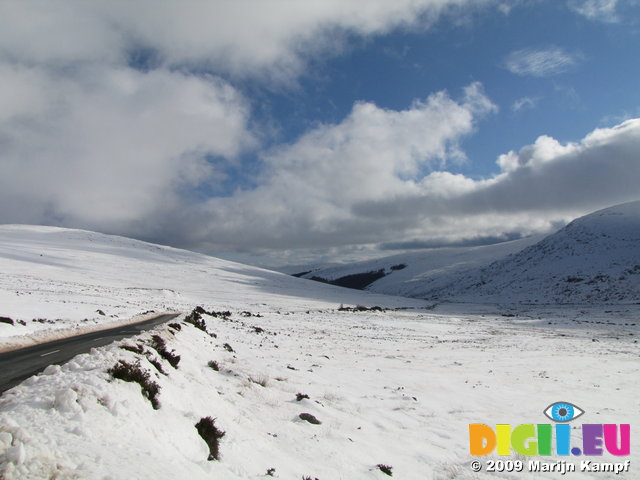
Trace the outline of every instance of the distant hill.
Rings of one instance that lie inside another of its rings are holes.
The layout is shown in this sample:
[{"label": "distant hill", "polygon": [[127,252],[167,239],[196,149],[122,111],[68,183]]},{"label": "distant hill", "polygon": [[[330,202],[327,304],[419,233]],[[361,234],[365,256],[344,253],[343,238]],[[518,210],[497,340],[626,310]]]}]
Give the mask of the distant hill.
[{"label": "distant hill", "polygon": [[606,304],[611,303],[640,303],[640,200],[604,209],[577,219],[555,233],[516,254],[497,261],[485,267],[460,272],[450,277],[444,285],[426,290],[420,295],[424,298],[463,301],[569,304],[574,303]]},{"label": "distant hill", "polygon": [[362,288],[379,293],[400,295],[437,301],[559,304],[584,303],[599,304],[640,302],[640,200],[604,209],[577,219],[557,232],[546,237],[528,238],[489,246],[433,249],[368,261],[308,271],[302,277],[354,288]]},{"label": "distant hill", "polygon": [[449,275],[474,267],[485,266],[512,253],[515,253],[538,241],[543,237],[537,236],[486,246],[432,248],[349,264],[327,266],[300,267],[295,276],[347,287],[370,290],[374,292],[411,297],[420,297],[427,291],[448,282]]}]

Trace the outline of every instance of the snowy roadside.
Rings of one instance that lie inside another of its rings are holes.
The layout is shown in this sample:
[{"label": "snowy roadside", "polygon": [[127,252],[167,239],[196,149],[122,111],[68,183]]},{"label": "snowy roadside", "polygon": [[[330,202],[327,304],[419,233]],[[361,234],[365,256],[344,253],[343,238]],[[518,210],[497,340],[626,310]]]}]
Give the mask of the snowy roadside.
[{"label": "snowy roadside", "polygon": [[[107,319],[106,321],[90,320],[78,322],[73,321],[69,322],[65,322],[62,320],[37,322],[35,323],[46,324],[51,328],[44,328],[34,329],[30,331],[25,328],[28,333],[23,333],[19,334],[14,331],[14,335],[0,336],[0,353],[6,352],[38,344],[109,329],[143,322],[163,314],[178,313],[175,311],[163,311],[159,312],[149,311],[134,316],[130,318],[120,319]],[[0,329],[7,329],[13,326],[5,323],[5,327],[0,326]]]},{"label": "snowy roadside", "polygon": [[[103,348],[81,355],[62,367],[53,366],[0,397],[0,472],[5,480],[30,479],[220,478],[225,479],[269,478],[270,468],[274,478],[363,479],[389,479],[377,465],[391,466],[394,478],[417,479],[550,478],[540,474],[475,474],[469,468],[468,423],[547,423],[542,410],[553,401],[569,399],[586,411],[589,423],[639,423],[637,404],[639,365],[633,327],[561,323],[564,315],[557,315],[551,327],[542,318],[499,317],[487,314],[454,315],[408,311],[286,311],[233,311],[231,316],[202,316],[211,335],[182,321]],[[106,371],[121,360],[141,366],[159,386],[159,409],[155,410],[138,385],[113,379]],[[204,417],[214,417],[216,426],[227,433],[220,440],[220,460],[207,460],[210,451],[194,426]],[[157,334],[180,359],[175,369],[151,345]],[[568,473],[565,478],[636,478],[604,473]],[[305,412],[322,422],[318,426],[299,418]],[[144,354],[122,349],[123,345],[143,348]],[[632,449],[632,464],[640,459]],[[606,455],[601,461],[616,460]],[[167,374],[160,373],[151,360]]]}]

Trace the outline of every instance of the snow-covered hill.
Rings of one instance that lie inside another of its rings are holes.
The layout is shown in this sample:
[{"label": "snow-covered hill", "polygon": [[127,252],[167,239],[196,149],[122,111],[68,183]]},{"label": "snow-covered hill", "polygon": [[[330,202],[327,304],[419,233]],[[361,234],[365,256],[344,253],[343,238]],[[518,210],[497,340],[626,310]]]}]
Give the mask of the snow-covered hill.
[{"label": "snow-covered hill", "polygon": [[539,241],[542,237],[536,236],[491,245],[468,247],[447,247],[422,250],[348,264],[303,268],[294,273],[303,278],[339,283],[356,288],[362,288],[373,292],[410,297],[419,297],[425,290],[426,285],[437,285],[444,279],[457,272],[480,266],[485,266],[496,260],[516,252]]},{"label": "snow-covered hill", "polygon": [[612,304],[640,302],[640,202],[631,202],[598,211],[575,220],[554,234],[514,255],[509,256],[486,267],[460,273],[449,279],[441,286],[426,286],[418,296],[433,299],[446,299],[458,301],[542,303],[551,304]]},{"label": "snow-covered hill", "polygon": [[[235,308],[264,310],[265,295],[272,300],[282,297],[289,309],[332,308],[342,303],[389,306],[420,306],[422,302],[372,295],[365,296],[345,289],[299,280],[283,274],[235,263],[188,251],[151,244],[121,237],[85,231],[42,226],[4,225],[0,228],[0,317],[12,318],[14,325],[0,322],[0,351],[14,345],[47,339],[138,320],[148,311],[188,311],[200,302],[222,310]],[[281,303],[271,301],[270,306]]]},{"label": "snow-covered hill", "polygon": [[393,256],[375,260],[314,270],[303,274],[304,278],[324,279],[331,282],[372,281],[365,289],[374,292],[440,301],[493,303],[574,304],[608,304],[640,302],[640,202],[632,202],[605,209],[577,219],[557,232],[544,238],[534,237],[494,245],[469,248],[444,248]]}]

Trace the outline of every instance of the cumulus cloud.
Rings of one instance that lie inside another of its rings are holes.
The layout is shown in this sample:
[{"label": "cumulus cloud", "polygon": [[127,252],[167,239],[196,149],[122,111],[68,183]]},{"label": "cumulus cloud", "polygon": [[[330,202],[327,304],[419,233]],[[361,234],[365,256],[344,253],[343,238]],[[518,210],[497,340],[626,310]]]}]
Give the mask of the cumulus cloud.
[{"label": "cumulus cloud", "polygon": [[46,2],[24,0],[0,2],[0,149],[0,222],[54,223],[170,240],[155,233],[171,230],[168,226],[182,218],[181,213],[216,192],[216,185],[225,179],[226,165],[237,165],[242,154],[258,148],[259,127],[252,124],[250,103],[232,84],[239,77],[259,77],[288,83],[301,73],[308,56],[340,52],[340,39],[348,35],[365,36],[384,33],[394,28],[424,28],[450,7],[469,4],[471,0],[371,0],[364,9],[359,1],[330,0],[313,2],[286,0],[247,3],[225,0],[210,2],[191,0],[176,2],[166,0],[112,1],[53,0]]},{"label": "cumulus cloud", "polygon": [[2,221],[69,224],[113,230],[143,219],[159,208],[165,208],[177,202],[181,188],[189,188],[208,180],[215,180],[216,166],[226,158],[230,161],[254,141],[247,129],[248,107],[234,89],[216,78],[202,78],[169,71],[140,72],[127,69],[104,69],[94,66],[75,73],[73,78],[41,68],[3,65],[0,70],[6,92],[15,92],[0,100],[6,108],[0,109],[0,136],[2,148],[0,167],[0,202],[3,206]]},{"label": "cumulus cloud", "polygon": [[579,56],[570,54],[560,47],[553,46],[548,48],[528,48],[515,51],[509,54],[504,61],[505,68],[514,74],[524,76],[547,77],[563,73],[576,66],[579,60]]},{"label": "cumulus cloud", "polygon": [[352,207],[361,203],[399,197],[420,190],[419,183],[426,173],[451,161],[460,161],[464,157],[458,145],[460,138],[473,130],[476,118],[492,111],[496,108],[483,93],[480,85],[472,84],[465,89],[461,99],[456,101],[443,91],[415,102],[407,109],[402,111],[387,110],[367,102],[356,103],[348,116],[338,124],[322,125],[305,134],[294,143],[276,148],[264,156],[264,182],[256,189],[237,193],[233,197],[209,200],[202,214],[210,218],[200,235],[203,242],[207,239],[226,246],[255,247],[288,247],[344,245],[370,240],[372,232],[389,222],[394,223],[392,218],[383,218],[379,227],[353,214]]},{"label": "cumulus cloud", "polygon": [[204,2],[197,0],[170,1],[166,0],[112,1],[52,0],[47,2],[27,1],[0,2],[0,53],[23,62],[56,65],[98,61],[110,63],[124,63],[142,51],[157,65],[176,67],[206,66],[238,75],[252,75],[266,71],[275,76],[281,77],[299,74],[305,54],[331,51],[341,46],[339,40],[345,33],[365,36],[383,33],[397,27],[418,28],[427,26],[450,7],[492,4],[497,0],[394,0],[373,0],[366,2],[366,9],[361,1],[329,0],[316,1],[278,0],[248,3],[231,0]]},{"label": "cumulus cloud", "polygon": [[637,160],[640,149],[640,119],[631,119],[611,128],[596,129],[579,142],[563,144],[548,136],[539,137],[535,143],[499,157],[498,162],[501,172],[490,179],[476,180],[446,172],[432,172],[422,181],[420,190],[392,200],[363,202],[352,209],[363,217],[393,217],[397,228],[411,238],[446,239],[451,242],[480,237],[511,235],[517,232],[528,234],[544,231],[557,224],[606,206],[639,198],[637,186],[640,179],[640,165]]}]

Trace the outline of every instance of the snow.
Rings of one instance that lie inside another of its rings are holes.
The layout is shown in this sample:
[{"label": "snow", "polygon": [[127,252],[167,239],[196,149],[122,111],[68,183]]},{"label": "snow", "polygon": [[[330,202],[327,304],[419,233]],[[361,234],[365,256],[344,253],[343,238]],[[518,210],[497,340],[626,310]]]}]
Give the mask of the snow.
[{"label": "snow", "polygon": [[[608,208],[577,219],[557,232],[544,238],[534,237],[482,247],[434,249],[353,264],[314,270],[303,277],[308,278],[316,276],[330,280],[349,275],[383,269],[387,275],[367,287],[367,291],[425,299],[440,302],[547,304],[626,304],[640,302],[640,200]],[[392,265],[407,265],[400,270],[392,270]]]},{"label": "snow", "polygon": [[[147,310],[188,312],[199,304],[209,311],[230,310],[229,319],[202,315],[212,336],[177,318],[180,329],[163,325],[141,335],[90,351],[60,366],[51,366],[0,396],[0,479],[33,479],[266,479],[268,469],[275,469],[274,478],[389,479],[376,465],[391,465],[394,479],[479,480],[490,478],[550,478],[547,474],[471,472],[467,429],[470,423],[549,423],[542,411],[554,401],[570,401],[584,410],[584,423],[631,423],[633,432],[639,421],[638,305],[611,306],[448,304],[436,305],[422,301],[343,289],[182,251],[89,232],[40,227],[0,226],[1,315],[24,320],[27,326],[0,324],[0,334],[15,344],[28,335],[54,333],[57,328],[99,328],[116,321],[127,321]],[[121,360],[140,365],[160,387],[158,410],[154,409],[137,384],[114,379],[107,371]],[[220,441],[221,460],[208,461],[208,447],[196,432],[195,423],[209,415],[226,434]],[[565,475],[572,479],[637,478],[638,451],[632,441],[631,474],[577,472]],[[181,360],[175,369],[150,346],[152,335],[160,335]],[[390,307],[382,311],[338,311],[339,304]],[[300,419],[300,413],[312,414],[322,423],[317,426]],[[142,355],[120,348],[139,344],[145,349]],[[52,324],[30,321],[39,317],[59,320]],[[597,461],[620,461],[606,454]],[[149,361],[160,362],[164,375]],[[207,365],[217,361],[219,372]],[[298,392],[310,397],[296,401]]]},{"label": "snow", "polygon": [[[470,247],[447,247],[427,249],[344,265],[315,266],[299,267],[297,271],[286,270],[289,274],[308,272],[301,278],[319,277],[328,280],[333,280],[350,275],[384,270],[386,275],[369,285],[366,290],[373,292],[410,297],[419,297],[425,291],[425,286],[474,267],[485,266],[512,253],[516,253],[542,239],[540,235],[492,245]],[[397,266],[404,266],[399,270]]]},{"label": "snow", "polygon": [[510,255],[487,266],[462,272],[447,279],[442,278],[438,287],[423,286],[421,298],[474,302],[502,302],[561,304],[627,304],[640,302],[640,201],[607,208],[575,220],[556,233],[514,255]]},{"label": "snow", "polygon": [[0,315],[27,325],[0,323],[0,352],[25,345],[143,320],[153,313],[169,311],[186,311],[203,302],[222,310],[233,308],[264,308],[265,299],[272,305],[274,299],[283,298],[290,309],[333,307],[341,303],[390,306],[424,306],[425,302],[378,295],[363,296],[347,290],[331,287],[319,287],[315,282],[301,281],[283,274],[226,261],[200,254],[120,237],[84,231],[41,226],[3,225],[0,230]]}]

